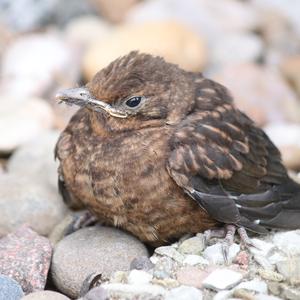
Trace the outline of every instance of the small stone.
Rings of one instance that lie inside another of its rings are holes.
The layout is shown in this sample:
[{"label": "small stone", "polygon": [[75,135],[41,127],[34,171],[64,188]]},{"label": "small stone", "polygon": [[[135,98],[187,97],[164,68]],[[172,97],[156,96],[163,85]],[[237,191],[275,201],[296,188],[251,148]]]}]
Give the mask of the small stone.
[{"label": "small stone", "polygon": [[200,255],[202,252],[205,246],[204,243],[204,239],[202,239],[196,236],[185,240],[181,243],[178,249],[179,252],[183,254],[189,254]]},{"label": "small stone", "polygon": [[103,287],[99,286],[92,289],[85,295],[81,298],[79,299],[84,300],[109,300],[109,296],[108,293]]},{"label": "small stone", "polygon": [[270,271],[274,271],[275,269],[274,263],[273,265],[268,259],[263,256],[256,254],[254,256],[254,260],[264,269]]},{"label": "small stone", "polygon": [[22,226],[16,231],[8,235],[0,240],[0,273],[13,278],[21,285],[24,292],[28,293],[36,291],[43,290],[45,287],[47,277],[52,253],[52,248],[48,239],[39,235],[26,226]]},{"label": "small stone", "polygon": [[[78,297],[82,283],[89,274],[96,272],[108,278],[116,271],[129,271],[130,262],[136,257],[148,255],[147,250],[143,244],[134,237],[122,231],[108,227],[95,226],[78,230],[78,231],[67,236],[56,245],[52,261],[51,271],[53,280],[56,286],[64,293],[73,298]],[[78,261],[83,262],[78,265]]]},{"label": "small stone", "polygon": [[269,262],[274,265],[279,262],[286,260],[287,258],[286,256],[280,253],[276,252],[274,254],[268,257]]},{"label": "small stone", "polygon": [[176,277],[179,283],[183,285],[192,286],[196,287],[197,288],[201,288],[203,280],[210,274],[210,272],[205,270],[201,270],[195,267],[188,266],[190,267],[184,267],[176,272]]},{"label": "small stone", "polygon": [[171,289],[169,288],[174,288],[179,286],[179,282],[176,280],[171,278],[159,279],[155,278],[150,282],[153,284],[160,285],[166,288]]},{"label": "small stone", "polygon": [[280,274],[277,272],[276,272],[269,270],[259,269],[258,272],[259,275],[264,279],[271,281],[279,282],[284,281],[285,278]]},{"label": "small stone", "polygon": [[289,258],[285,260],[277,262],[276,265],[277,268],[280,274],[284,275],[283,276],[291,281],[292,280],[296,282],[300,282],[300,255],[298,256],[292,256]]},{"label": "small stone", "polygon": [[[51,128],[53,125],[54,117],[53,112],[49,104],[47,104],[44,100],[36,98],[32,98],[24,100],[23,99],[21,104],[9,97],[6,100],[4,96],[0,101],[0,153],[10,153],[20,146],[41,135]],[[5,105],[3,104],[5,100]]]},{"label": "small stone", "polygon": [[242,289],[235,289],[232,296],[233,296],[234,299],[252,300],[255,300],[254,293],[249,291],[250,290]]},{"label": "small stone", "polygon": [[230,299],[233,293],[233,291],[232,290],[228,291],[230,290],[225,290],[221,291],[217,292],[218,293],[214,296],[213,300],[225,300]]},{"label": "small stone", "polygon": [[249,261],[249,255],[247,251],[240,251],[233,261],[235,263],[239,264],[240,266],[240,268],[248,270],[246,269],[248,269]]},{"label": "small stone", "polygon": [[259,294],[255,296],[255,300],[282,300],[284,299],[280,298],[274,296],[262,294]]},{"label": "small stone", "polygon": [[[222,245],[221,243],[217,243],[213,245],[206,248],[203,252],[203,256],[211,262],[211,263],[216,264],[223,264],[225,263],[223,254],[222,249]],[[233,261],[240,250],[240,246],[238,244],[234,243],[229,247],[229,252],[228,259],[231,263]]]},{"label": "small stone", "polygon": [[256,279],[254,279],[250,281],[241,282],[237,287],[236,285],[235,289],[241,289],[253,291],[259,293],[266,294],[268,293],[268,289],[267,285],[264,281]]},{"label": "small stone", "polygon": [[202,300],[203,296],[202,291],[196,288],[192,287],[184,286],[180,286],[169,291],[166,296],[165,299],[166,300]]},{"label": "small stone", "polygon": [[127,272],[121,271],[117,271],[111,276],[110,281],[110,283],[127,283]]},{"label": "small stone", "polygon": [[174,247],[170,246],[163,246],[155,249],[155,253],[158,253],[156,254],[167,256],[171,258],[180,263],[182,263],[184,259],[184,256],[177,251]]},{"label": "small stone", "polygon": [[217,269],[207,276],[207,277],[203,282],[203,286],[217,291],[221,290],[225,290],[231,288],[235,286],[243,279],[243,275],[240,273],[232,270],[226,269]]},{"label": "small stone", "polygon": [[271,243],[266,242],[260,239],[254,238],[251,239],[251,240],[254,246],[250,248],[250,252],[255,255],[259,255],[264,257],[268,256],[271,251],[275,248],[275,245]]},{"label": "small stone", "polygon": [[280,232],[276,233],[273,238],[273,242],[280,250],[288,255],[294,256],[296,255],[300,255],[300,230],[293,230],[295,231]]},{"label": "small stone", "polygon": [[135,285],[143,284],[147,284],[151,281],[153,276],[150,274],[144,271],[140,270],[133,270],[129,273],[128,278],[128,283],[131,284],[137,284]]},{"label": "small stone", "polygon": [[7,300],[17,300],[21,299],[24,294],[21,287],[20,286],[16,281],[11,278],[4,275],[0,274],[0,299]]},{"label": "small stone", "polygon": [[138,50],[142,52],[164,57],[169,62],[174,63],[187,70],[192,71],[201,71],[206,63],[206,51],[204,41],[196,34],[188,28],[178,22],[172,21],[164,21],[160,22],[154,22],[141,24],[138,26],[128,24],[116,30],[110,34],[108,38],[97,40],[88,47],[84,56],[83,63],[83,70],[85,78],[89,81],[99,70],[105,67],[112,61],[119,57],[127,54],[133,50]]},{"label": "small stone", "polygon": [[[35,177],[30,177],[30,168],[35,169],[35,167],[29,167],[28,172],[28,177],[24,171],[23,177],[16,173],[11,173],[0,177],[0,209],[1,213],[0,224],[0,236],[10,233],[20,226],[25,223],[29,225],[33,230],[42,235],[48,235],[59,221],[62,220],[67,211],[67,209],[60,196],[57,188],[52,187],[46,182],[47,178],[43,170],[40,176],[40,180]],[[48,178],[49,182],[53,179]],[[33,161],[29,158],[28,158],[31,162]],[[50,171],[48,175],[50,176]]]},{"label": "small stone", "polygon": [[140,257],[134,258],[130,265],[130,269],[132,270],[134,269],[139,270],[143,270],[148,271],[154,268],[154,264],[151,261],[147,256],[142,256]]},{"label": "small stone", "polygon": [[42,291],[31,293],[21,299],[24,300],[70,300],[70,298],[69,298],[64,295],[57,292],[52,291],[48,290],[44,290],[46,291]]},{"label": "small stone", "polygon": [[300,291],[298,287],[298,289],[296,288],[292,288],[288,286],[286,286],[283,290],[283,295],[281,295],[285,298],[283,299],[294,300],[299,300],[300,298]]},{"label": "small stone", "polygon": [[191,266],[198,265],[209,265],[209,261],[202,257],[203,256],[195,255],[187,255],[183,262],[184,264],[193,265]]},{"label": "small stone", "polygon": [[118,284],[105,283],[101,286],[108,291],[110,298],[115,299],[112,297],[122,297],[127,296],[127,299],[134,299],[138,296],[142,299],[143,296],[147,299],[146,297],[150,295],[154,297],[157,296],[157,297],[161,297],[165,295],[166,294],[166,290],[162,287],[158,285],[152,285],[148,284],[144,285]]}]

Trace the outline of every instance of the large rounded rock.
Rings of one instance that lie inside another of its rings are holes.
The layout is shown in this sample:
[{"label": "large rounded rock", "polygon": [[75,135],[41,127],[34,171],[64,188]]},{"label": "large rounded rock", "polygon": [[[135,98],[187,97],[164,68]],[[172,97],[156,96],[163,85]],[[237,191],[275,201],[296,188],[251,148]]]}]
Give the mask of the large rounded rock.
[{"label": "large rounded rock", "polygon": [[36,179],[27,178],[25,173],[23,176],[9,174],[11,175],[2,175],[0,178],[0,209],[1,213],[0,224],[0,236],[11,232],[22,224],[26,223],[32,227],[37,232],[42,235],[48,235],[54,227],[64,216],[66,212],[66,208],[57,190],[49,188]]},{"label": "large rounded rock", "polygon": [[86,278],[92,273],[96,272],[103,275],[104,277],[108,277],[116,271],[125,271],[130,269],[130,263],[134,258],[145,255],[148,255],[146,247],[142,243],[132,236],[117,229],[106,227],[96,226],[82,229],[68,236],[58,243],[54,251],[51,270],[53,281],[59,290],[71,297],[78,297],[82,284]]},{"label": "large rounded rock", "polygon": [[53,291],[47,290],[43,291],[42,291],[31,293],[26,296],[21,299],[23,300],[69,300],[69,298],[65,296],[64,295]]},{"label": "large rounded rock", "polygon": [[145,23],[138,26],[134,25],[127,25],[115,30],[108,38],[97,41],[88,48],[83,61],[83,69],[86,79],[89,80],[101,69],[117,58],[133,50],[137,50],[155,55],[163,56],[169,62],[174,63],[185,69],[192,71],[200,71],[206,63],[206,53],[203,40],[195,33],[179,23],[171,22],[161,22]]},{"label": "large rounded rock", "polygon": [[54,116],[50,105],[44,101],[36,98],[17,101],[16,99],[10,98],[4,99],[0,99],[0,152],[9,153],[19,146],[40,135],[46,130],[52,127],[54,119]]}]

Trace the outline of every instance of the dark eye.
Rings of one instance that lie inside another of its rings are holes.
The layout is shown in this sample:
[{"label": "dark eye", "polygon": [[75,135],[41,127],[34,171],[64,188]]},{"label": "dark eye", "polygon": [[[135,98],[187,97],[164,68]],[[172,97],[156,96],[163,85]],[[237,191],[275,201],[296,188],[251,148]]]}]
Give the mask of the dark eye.
[{"label": "dark eye", "polygon": [[142,99],[142,97],[138,96],[134,96],[136,97],[133,97],[127,100],[125,103],[128,107],[132,108],[137,107],[140,103]]}]

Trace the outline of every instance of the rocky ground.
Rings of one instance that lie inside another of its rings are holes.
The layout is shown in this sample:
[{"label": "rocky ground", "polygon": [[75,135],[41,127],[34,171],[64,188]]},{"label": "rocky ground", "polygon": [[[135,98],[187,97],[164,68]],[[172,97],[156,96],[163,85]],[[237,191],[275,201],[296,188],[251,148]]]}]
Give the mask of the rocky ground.
[{"label": "rocky ground", "polygon": [[175,244],[151,250],[135,238],[119,230],[97,226],[83,229],[64,237],[75,215],[65,207],[57,189],[57,165],[54,159],[53,150],[60,132],[76,109],[54,103],[53,96],[59,89],[84,84],[100,69],[117,57],[135,49],[160,55],[190,71],[199,71],[225,85],[231,90],[237,106],[251,116],[259,126],[263,127],[282,153],[283,160],[293,178],[300,182],[300,25],[299,17],[300,2],[296,0],[184,0],[106,0],[47,0],[43,1],[23,0],[0,0],[0,258],[0,299],[86,299],[252,299],[259,300],[286,299],[293,300],[300,299],[300,231],[272,232],[267,236],[252,236],[255,246],[245,250],[238,241],[230,247],[230,264],[224,264],[220,241],[214,239],[205,244],[202,232],[193,237],[184,237]]}]

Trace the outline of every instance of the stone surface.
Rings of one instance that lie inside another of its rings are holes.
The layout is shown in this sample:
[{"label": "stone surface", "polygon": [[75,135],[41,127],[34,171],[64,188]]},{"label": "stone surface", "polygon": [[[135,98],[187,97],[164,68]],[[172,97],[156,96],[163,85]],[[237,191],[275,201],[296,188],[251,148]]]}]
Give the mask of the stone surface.
[{"label": "stone surface", "polygon": [[[21,145],[42,134],[53,126],[54,116],[51,107],[44,101],[40,99],[34,98],[22,101],[16,101],[12,98],[8,97],[8,98],[3,97],[0,101],[0,153],[9,153],[11,152]],[[3,105],[4,101],[9,102]]]},{"label": "stone surface", "polygon": [[8,235],[0,240],[0,273],[12,277],[21,285],[24,292],[28,293],[44,289],[50,264],[52,252],[52,248],[48,239],[40,236],[26,226],[22,226],[16,231]]},{"label": "stone surface", "polygon": [[179,283],[183,285],[192,286],[197,288],[201,288],[203,280],[209,276],[210,272],[211,271],[206,270],[202,270],[195,267],[189,266],[188,267],[184,267],[177,271],[176,276],[177,279]]},{"label": "stone surface", "polygon": [[300,230],[293,230],[295,231],[280,232],[276,233],[273,238],[273,243],[281,250],[288,255],[293,255],[291,256],[300,255]]},{"label": "stone surface", "polygon": [[178,249],[179,252],[183,254],[189,254],[200,255],[202,252],[204,248],[204,239],[196,236],[185,240],[181,243]]},{"label": "stone surface", "polygon": [[102,287],[101,286],[92,289],[85,295],[81,298],[79,299],[84,300],[109,300],[108,292]]},{"label": "stone surface", "polygon": [[206,63],[206,52],[203,40],[192,31],[179,23],[171,22],[159,22],[142,24],[138,26],[128,25],[115,30],[107,39],[101,39],[92,44],[88,48],[84,57],[83,65],[83,69],[86,79],[89,80],[101,69],[105,67],[112,61],[120,56],[127,54],[133,50],[137,50],[155,55],[163,56],[169,62],[177,64],[185,69],[193,71],[200,71]]},{"label": "stone surface", "polygon": [[266,132],[271,139],[280,150],[282,156],[283,162],[286,167],[290,169],[299,170],[300,168],[300,126],[295,123],[270,123],[264,128]]},{"label": "stone surface", "polygon": [[[167,256],[162,256],[164,257],[158,258],[153,271],[153,275],[158,279],[164,279],[172,276],[173,272],[174,272],[175,266],[174,260]],[[153,257],[154,256],[150,257],[153,258]]]},{"label": "stone surface", "polygon": [[284,75],[287,80],[296,92],[300,98],[300,55],[294,55],[296,56],[292,56],[288,57],[282,61],[280,68]]},{"label": "stone surface", "polygon": [[191,265],[209,265],[209,261],[201,256],[197,255],[187,255],[185,259],[183,261],[184,264]]},{"label": "stone surface", "polygon": [[296,256],[293,256],[287,259],[276,263],[277,268],[280,274],[281,274],[291,282],[300,283],[300,255]]},{"label": "stone surface", "polygon": [[10,158],[7,165],[7,169],[9,173],[17,174],[21,177],[28,177],[33,178],[38,181],[52,189],[57,189],[57,176],[58,161],[54,161],[54,149],[59,136],[59,133],[56,131],[47,131],[43,133],[43,134],[21,146],[20,148],[16,150]]},{"label": "stone surface", "polygon": [[76,51],[72,51],[72,49],[66,45],[62,38],[52,32],[48,34],[34,34],[22,36],[10,44],[3,55],[2,62],[0,87],[3,94],[11,95],[15,97],[24,98],[35,96],[41,97],[51,90],[55,90],[55,86],[72,86],[79,78],[79,71],[80,63],[76,55]]},{"label": "stone surface", "polygon": [[57,292],[46,290],[44,291],[42,291],[31,293],[26,296],[21,299],[23,300],[66,300],[71,299],[64,295]]},{"label": "stone surface", "polygon": [[16,281],[11,278],[4,275],[0,274],[0,299],[7,300],[17,300],[21,299],[24,294],[21,287],[20,286]]},{"label": "stone surface", "polygon": [[[213,78],[227,87],[231,92],[238,108],[245,112],[255,121],[260,125],[263,125],[270,122],[283,122],[285,121],[296,122],[300,121],[300,106],[298,100],[293,92],[283,79],[280,74],[273,70],[253,64],[235,64],[223,68],[222,71],[216,73]],[[243,80],[236,80],[236,78],[243,78]]]},{"label": "stone surface", "polygon": [[123,232],[113,228],[96,226],[82,229],[66,237],[56,245],[54,252],[51,269],[51,274],[55,284],[61,291],[71,297],[77,297],[84,279],[90,274],[94,272],[100,273],[105,277],[109,277],[113,272],[123,270],[129,270],[130,262],[136,257],[147,255],[147,250],[144,245],[135,238]]},{"label": "stone surface", "polygon": [[184,256],[177,251],[174,247],[170,246],[163,246],[155,249],[155,253],[159,254],[160,255],[164,255],[169,257],[180,263],[183,262],[184,258]]},{"label": "stone surface", "polygon": [[154,268],[154,265],[147,256],[142,256],[134,259],[133,260],[130,265],[130,269],[133,270],[133,269],[140,270],[146,270],[146,271],[150,270]]},{"label": "stone surface", "polygon": [[267,294],[268,293],[268,289],[267,285],[264,281],[256,279],[252,279],[254,280],[242,282],[234,288],[237,289],[244,289],[252,291],[263,294]]},{"label": "stone surface", "polygon": [[[222,245],[221,243],[217,243],[215,244],[207,247],[203,252],[203,256],[212,263],[215,264],[223,264],[225,263],[224,258],[222,251]],[[240,250],[240,246],[239,245],[234,243],[234,244],[231,245],[229,249],[228,259],[230,262],[233,261]]]},{"label": "stone surface", "polygon": [[193,287],[181,286],[177,288],[175,288],[173,289],[168,292],[165,298],[165,300],[202,300],[203,296],[202,291],[198,289]]},{"label": "stone surface", "polygon": [[139,285],[140,284],[148,284],[152,279],[152,275],[144,271],[140,270],[133,270],[129,273],[128,278],[128,283],[131,284]]},{"label": "stone surface", "polygon": [[207,276],[207,277],[203,282],[203,286],[217,291],[222,290],[230,289],[236,285],[243,279],[243,275],[241,273],[228,269],[217,269]]},{"label": "stone surface", "polygon": [[[25,176],[27,175],[20,176],[16,173],[2,176],[0,178],[0,209],[1,213],[0,224],[0,236],[11,232],[19,226],[26,223],[32,227],[37,232],[42,235],[48,235],[59,221],[63,218],[66,213],[66,208],[58,192],[57,188],[49,188],[36,179]],[[27,174],[31,174],[29,170]]]}]

